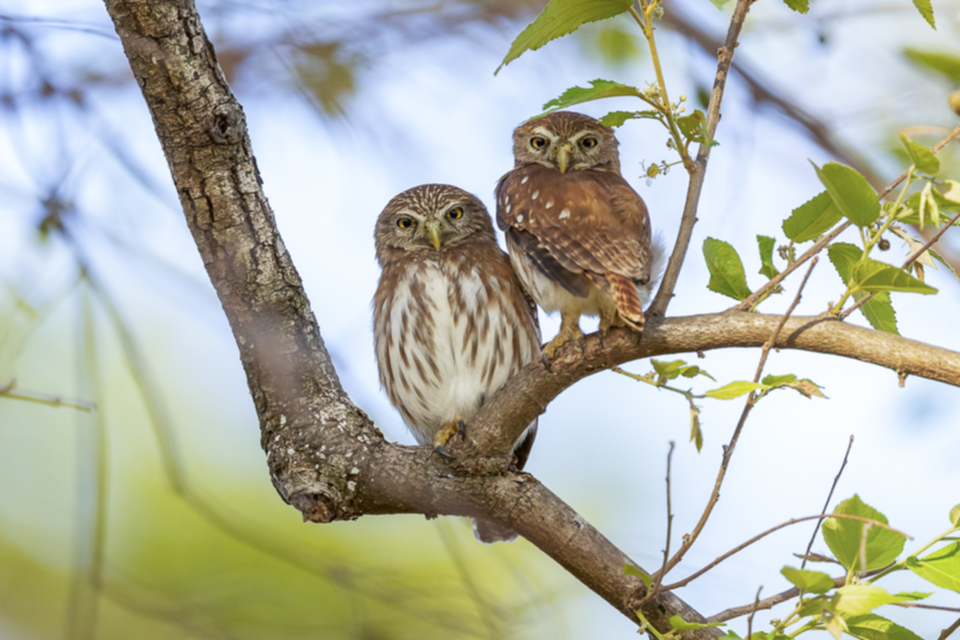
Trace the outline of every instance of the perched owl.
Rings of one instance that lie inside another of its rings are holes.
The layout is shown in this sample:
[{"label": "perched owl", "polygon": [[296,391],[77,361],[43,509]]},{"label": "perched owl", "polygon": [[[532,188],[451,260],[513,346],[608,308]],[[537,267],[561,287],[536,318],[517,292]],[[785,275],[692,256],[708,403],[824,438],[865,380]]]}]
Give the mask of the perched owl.
[{"label": "perched owl", "polygon": [[[381,384],[419,444],[433,444],[441,454],[447,455],[442,446],[508,378],[540,354],[535,306],[526,296],[504,252],[497,246],[493,224],[483,204],[472,195],[454,186],[429,184],[413,188],[394,197],[379,216],[375,231],[376,255],[382,271],[373,303],[375,347]],[[482,542],[514,539],[515,533],[490,522],[475,521],[475,533]],[[516,467],[523,468],[537,432],[535,420],[515,444]]]},{"label": "perched owl", "polygon": [[560,310],[562,322],[559,334],[544,347],[544,353],[551,358],[558,347],[570,340],[583,337],[578,324],[580,314],[599,315],[602,336],[612,327],[626,326],[640,332],[644,323],[642,308],[659,273],[660,246],[652,246],[650,225],[645,203],[620,174],[618,143],[611,129],[591,117],[577,113],[560,111],[523,123],[513,132],[515,167],[501,178],[496,189],[498,226],[505,231],[511,261],[526,290],[546,312]]}]

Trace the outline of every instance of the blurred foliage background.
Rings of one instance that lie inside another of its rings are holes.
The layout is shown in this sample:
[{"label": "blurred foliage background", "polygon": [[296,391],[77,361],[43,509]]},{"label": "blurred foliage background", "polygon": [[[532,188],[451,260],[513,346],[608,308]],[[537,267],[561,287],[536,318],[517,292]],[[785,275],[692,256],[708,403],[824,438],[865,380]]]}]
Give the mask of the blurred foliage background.
[{"label": "blurred foliage background", "polygon": [[[309,527],[277,498],[265,470],[255,418],[230,333],[189,237],[151,123],[102,4],[88,0],[7,0],[0,13],[0,638],[451,638],[632,637],[632,627],[524,541],[487,548],[474,542],[467,521],[399,516]],[[371,237],[375,216],[393,193],[425,181],[455,182],[489,201],[495,179],[510,167],[509,130],[567,87],[601,76],[641,85],[651,75],[638,33],[625,21],[598,23],[492,74],[514,36],[543,8],[542,0],[286,2],[212,0],[198,6],[222,67],[247,112],[255,151],[286,242],[308,286],[328,346],[352,397],[395,441],[412,442],[377,386],[369,328],[369,303],[377,276]],[[957,123],[948,101],[960,82],[960,2],[937,2],[938,31],[932,33],[907,0],[815,1],[805,17],[774,2],[757,2],[745,29],[710,171],[698,234],[753,243],[752,234],[777,232],[781,219],[817,189],[805,157],[840,159],[883,183],[902,170],[897,130],[930,144]],[[818,360],[800,354],[788,362],[827,387],[834,404],[816,408],[792,398],[752,419],[765,426],[746,467],[785,484],[732,475],[726,519],[691,568],[760,530],[761,523],[738,527],[761,502],[773,517],[817,513],[850,432],[864,433],[863,466],[848,473],[884,497],[929,491],[932,481],[958,487],[946,451],[956,451],[954,392],[918,380],[898,398],[877,398],[877,389],[893,389],[892,376],[843,367],[817,374]],[[683,405],[609,378],[581,383],[546,414],[530,469],[645,566],[655,566],[662,544],[662,468],[668,438],[685,439]],[[712,84],[715,50],[729,16],[705,0],[669,1],[660,36],[672,91],[703,101]],[[798,531],[797,542],[783,539],[682,596],[706,613],[752,600],[760,574],[770,578],[810,534]],[[677,453],[675,499],[682,505],[675,531],[696,517],[736,407],[710,407],[703,419],[715,428],[701,457],[687,447]],[[939,298],[901,312],[904,334],[955,348],[956,284],[944,277]],[[667,157],[662,133],[632,123],[620,131],[627,176],[640,188],[643,165]],[[665,238],[673,239],[686,183],[676,170],[642,191]],[[705,291],[705,272],[695,248],[689,257],[673,314],[720,310],[726,303]],[[810,497],[778,472],[778,456],[803,463]],[[709,371],[743,377],[734,356],[710,355]],[[807,291],[818,312],[832,290],[815,281]],[[942,617],[915,618],[912,628],[942,629]],[[901,516],[926,527],[911,504]],[[943,171],[957,173],[955,144]],[[544,336],[556,330],[556,320],[544,318]],[[893,518],[898,509],[875,504]]]}]

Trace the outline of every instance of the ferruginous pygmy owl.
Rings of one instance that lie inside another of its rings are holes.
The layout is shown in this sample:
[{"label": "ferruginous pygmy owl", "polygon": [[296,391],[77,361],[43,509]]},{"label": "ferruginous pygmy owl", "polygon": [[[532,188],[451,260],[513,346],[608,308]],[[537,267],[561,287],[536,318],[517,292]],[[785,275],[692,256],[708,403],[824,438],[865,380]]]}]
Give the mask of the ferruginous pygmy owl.
[{"label": "ferruginous pygmy owl", "polygon": [[[473,195],[453,186],[430,184],[413,188],[394,197],[380,215],[375,228],[376,255],[382,271],[373,303],[375,346],[381,384],[419,444],[433,444],[441,454],[447,455],[442,446],[509,377],[540,354],[535,305],[526,296],[504,252],[497,246],[493,224],[483,204]],[[491,522],[475,521],[474,529],[478,539],[487,543],[515,538],[515,533]],[[537,430],[535,420],[515,444],[516,467],[524,467]]]},{"label": "ferruginous pygmy owl", "polygon": [[505,231],[512,264],[530,296],[546,311],[561,311],[561,332],[543,348],[546,355],[552,358],[557,348],[574,337],[580,340],[579,315],[599,315],[601,336],[612,327],[626,326],[640,332],[644,323],[642,308],[659,273],[660,246],[651,246],[651,230],[645,203],[620,174],[618,143],[611,129],[584,114],[560,111],[523,123],[513,132],[515,168],[501,178],[496,189],[498,226]]}]

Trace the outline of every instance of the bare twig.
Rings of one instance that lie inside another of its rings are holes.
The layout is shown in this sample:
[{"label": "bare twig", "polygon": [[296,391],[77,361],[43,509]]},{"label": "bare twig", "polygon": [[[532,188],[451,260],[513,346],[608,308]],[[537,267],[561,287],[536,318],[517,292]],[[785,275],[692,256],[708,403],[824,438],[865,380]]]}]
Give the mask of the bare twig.
[{"label": "bare twig", "polygon": [[747,640],[750,640],[752,637],[752,625],[755,614],[760,601],[759,597],[762,590],[762,584],[758,589],[755,598],[753,609],[752,609],[748,618],[748,625]]},{"label": "bare twig", "polygon": [[[960,217],[960,212],[959,212],[947,223],[920,248],[915,251],[906,259],[901,268],[906,269],[939,240],[942,236]],[[848,309],[839,314],[839,318],[843,320],[853,312],[875,296],[875,292],[870,292],[858,300]]]},{"label": "bare twig", "polygon": [[960,626],[960,618],[949,627],[943,630],[937,640],[945,640],[957,630]]},{"label": "bare twig", "polygon": [[728,74],[732,63],[739,35],[747,14],[754,0],[738,0],[731,19],[724,45],[718,52],[718,64],[713,88],[706,115],[707,142],[700,144],[696,161],[689,167],[690,180],[677,239],[657,294],[648,311],[650,316],[663,316],[673,295],[679,273],[689,246],[693,228],[696,222],[696,214],[703,185],[711,146],[708,142],[712,141],[720,118],[720,107]]},{"label": "bare twig", "polygon": [[[799,258],[793,263],[789,265],[779,274],[770,280],[750,296],[733,308],[741,310],[749,310],[755,302],[781,282],[787,276],[818,253],[844,231],[852,225],[850,221],[846,221],[824,236]],[[943,139],[931,148],[932,153],[937,153],[945,146],[960,135],[960,125],[954,129]],[[908,177],[909,170],[904,172],[886,187],[878,193],[881,200]]]},{"label": "bare twig", "polygon": [[[682,546],[664,568],[664,573],[676,566],[698,538],[711,514],[720,496],[720,489],[724,480],[732,455],[751,409],[755,403],[755,392],[750,392],[739,420],[729,443],[724,449],[721,463],[712,493],[704,510],[699,520],[690,534],[684,538]],[[811,264],[792,303],[777,325],[770,338],[763,344],[761,356],[754,378],[754,383],[758,383],[762,374],[769,352],[775,345],[780,333],[792,313],[800,301],[803,290],[818,260],[814,260]]]},{"label": "bare twig", "polygon": [[891,603],[897,606],[904,608],[919,608],[931,610],[946,611],[960,613],[960,607],[949,607],[912,602],[902,602],[898,603]]},{"label": "bare twig", "polygon": [[675,442],[671,440],[669,443],[669,448],[667,457],[666,488],[667,526],[665,546],[663,553],[663,563],[660,570],[655,573],[652,577],[652,586],[645,599],[650,599],[658,593],[663,579],[666,573],[666,566],[669,559],[669,553],[672,534],[672,522],[673,518],[671,500],[671,468],[672,456],[675,446]]},{"label": "bare twig", "polygon": [[[848,444],[841,466],[835,477],[825,502],[821,513],[825,513],[829,505],[836,487],[848,461],[848,458],[855,438],[851,434]],[[801,565],[801,569],[804,569],[821,524],[823,520],[817,520],[815,528],[807,547]]]},{"label": "bare twig", "polygon": [[668,591],[683,587],[704,574],[732,556],[771,534],[781,529],[803,522],[816,519],[819,525],[824,519],[833,518],[856,520],[883,528],[903,536],[908,539],[912,539],[912,536],[872,519],[859,516],[854,516],[846,514],[823,514],[795,518],[777,525],[753,537],[718,557],[712,562],[680,581],[664,586],[662,591]]}]

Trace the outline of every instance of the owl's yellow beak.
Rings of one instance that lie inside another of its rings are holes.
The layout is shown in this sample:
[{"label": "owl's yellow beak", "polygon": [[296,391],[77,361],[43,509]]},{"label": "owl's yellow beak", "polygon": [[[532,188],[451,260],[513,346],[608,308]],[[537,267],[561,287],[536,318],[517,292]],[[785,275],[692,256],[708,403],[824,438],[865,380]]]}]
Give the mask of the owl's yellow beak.
[{"label": "owl's yellow beak", "polygon": [[573,146],[569,143],[565,143],[558,148],[557,153],[557,162],[559,169],[563,174],[566,171],[571,157],[573,153]]},{"label": "owl's yellow beak", "polygon": [[441,223],[436,220],[427,220],[424,222],[424,226],[427,236],[437,251],[441,249]]}]

